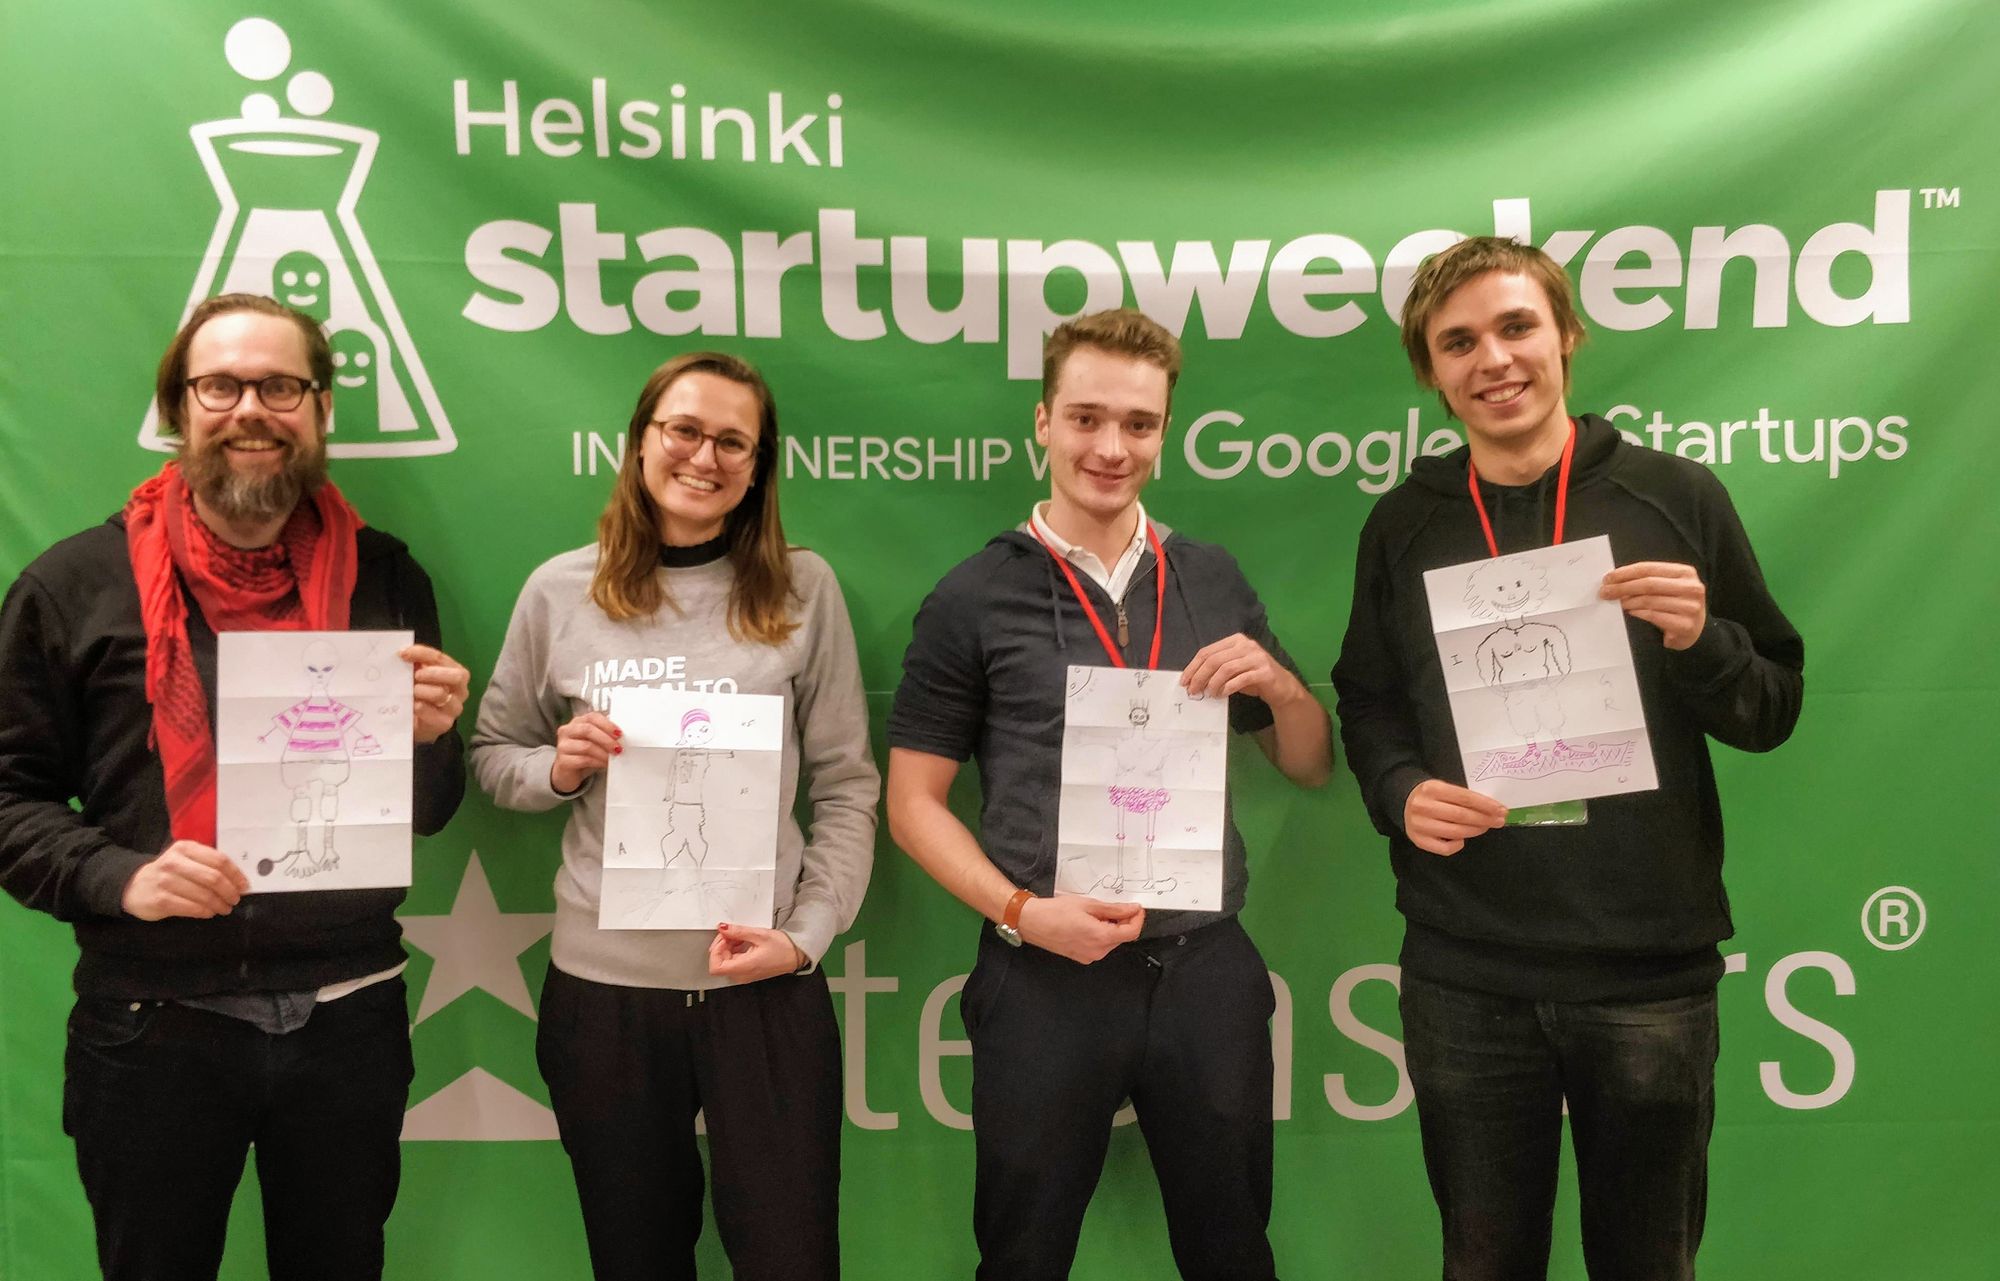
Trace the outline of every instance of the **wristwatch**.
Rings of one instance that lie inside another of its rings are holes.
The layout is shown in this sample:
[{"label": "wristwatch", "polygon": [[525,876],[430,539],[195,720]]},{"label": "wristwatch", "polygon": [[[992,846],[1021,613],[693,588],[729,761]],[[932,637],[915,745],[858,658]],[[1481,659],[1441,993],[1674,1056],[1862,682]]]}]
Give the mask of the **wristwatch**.
[{"label": "wristwatch", "polygon": [[1011,946],[1020,947],[1023,942],[1019,927],[1020,918],[1026,902],[1035,897],[1032,891],[1024,888],[1016,891],[1009,899],[1004,909],[1002,919],[994,927],[997,935]]}]

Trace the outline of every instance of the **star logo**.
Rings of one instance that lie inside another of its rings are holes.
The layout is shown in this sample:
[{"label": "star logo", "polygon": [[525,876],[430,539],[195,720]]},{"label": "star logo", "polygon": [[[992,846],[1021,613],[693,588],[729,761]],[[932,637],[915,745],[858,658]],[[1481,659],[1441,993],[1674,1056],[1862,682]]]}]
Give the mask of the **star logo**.
[{"label": "star logo", "polygon": [[[407,1141],[498,1141],[555,1140],[558,1136],[553,1112],[537,1097],[541,1087],[532,1067],[532,1034],[524,1036],[538,1015],[521,968],[521,957],[550,934],[554,914],[501,912],[476,849],[468,858],[449,914],[400,917],[408,942],[432,960],[413,1023],[429,1027],[412,1035],[420,1041],[418,1089],[436,1074],[425,1065],[445,1063],[457,1052],[458,1064],[496,1054],[502,1076],[477,1061],[407,1110],[402,1138]],[[519,1019],[487,1002],[463,999],[478,991],[518,1013]]]},{"label": "star logo", "polygon": [[419,1024],[474,988],[484,990],[532,1019],[537,1015],[518,961],[521,954],[552,931],[554,916],[548,913],[501,913],[476,850],[470,855],[450,913],[443,916],[408,916],[400,918],[408,941],[435,960],[414,1021]]}]

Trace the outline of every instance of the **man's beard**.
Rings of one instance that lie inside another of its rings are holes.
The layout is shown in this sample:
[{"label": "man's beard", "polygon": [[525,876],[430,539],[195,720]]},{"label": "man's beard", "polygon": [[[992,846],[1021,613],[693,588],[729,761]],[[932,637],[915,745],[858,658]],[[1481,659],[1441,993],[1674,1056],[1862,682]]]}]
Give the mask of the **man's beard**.
[{"label": "man's beard", "polygon": [[243,432],[230,437],[209,436],[201,445],[189,445],[181,452],[180,467],[193,492],[221,519],[234,523],[258,523],[289,514],[304,497],[316,491],[327,480],[327,460],[323,440],[301,444],[272,437],[286,455],[278,471],[260,475],[239,473],[231,464],[226,447],[228,440],[243,437]]}]

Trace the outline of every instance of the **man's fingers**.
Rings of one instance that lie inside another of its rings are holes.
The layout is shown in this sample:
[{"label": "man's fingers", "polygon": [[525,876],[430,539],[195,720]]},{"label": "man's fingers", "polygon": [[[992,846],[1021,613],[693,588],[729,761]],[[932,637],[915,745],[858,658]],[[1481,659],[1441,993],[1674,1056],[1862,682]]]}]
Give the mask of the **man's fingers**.
[{"label": "man's fingers", "polygon": [[1700,612],[1703,603],[1700,598],[1692,596],[1667,596],[1655,594],[1649,594],[1623,598],[1618,602],[1625,611],[1636,615],[1645,612],[1667,612],[1691,617]]},{"label": "man's fingers", "polygon": [[1413,843],[1427,852],[1441,856],[1451,856],[1464,848],[1464,840],[1456,839],[1448,840],[1426,837],[1413,837]]},{"label": "man's fingers", "polygon": [[1230,660],[1237,650],[1237,642],[1242,639],[1240,633],[1212,643],[1200,649],[1183,670],[1181,684],[1192,691],[1203,689],[1213,681],[1215,670]]},{"label": "man's fingers", "polygon": [[1095,899],[1089,899],[1085,901],[1086,910],[1100,919],[1111,921],[1120,921],[1143,915],[1144,909],[1140,904],[1125,902],[1113,902]]},{"label": "man's fingers", "polygon": [[225,915],[231,910],[231,904],[214,891],[185,877],[163,882],[158,888],[158,897],[162,905],[177,904],[181,907],[175,914],[197,914],[203,916]]},{"label": "man's fingers", "polygon": [[228,875],[216,869],[194,865],[180,871],[181,879],[204,890],[226,906],[233,906],[241,897],[234,882]]},{"label": "man's fingers", "polygon": [[1507,811],[1501,802],[1484,794],[1438,780],[1430,780],[1412,792],[1406,809],[1411,813],[1427,812],[1429,807],[1446,806],[1469,811],[1478,816],[1495,822],[1504,821]]},{"label": "man's fingers", "polygon": [[1442,824],[1467,827],[1473,832],[1484,831],[1504,821],[1505,813],[1432,799],[1422,802],[1412,810],[1411,817],[1421,820],[1427,820],[1434,825]]},{"label": "man's fingers", "polygon": [[1626,583],[1636,579],[1653,578],[1699,581],[1699,575],[1693,566],[1677,562],[1639,561],[1616,567],[1604,576],[1603,582],[1607,586]]},{"label": "man's fingers", "polygon": [[152,908],[156,914],[150,918],[155,920],[176,917],[199,919],[208,919],[224,913],[212,906],[183,895],[162,892],[155,900]]},{"label": "man's fingers", "polygon": [[176,841],[154,861],[155,869],[163,876],[181,875],[208,886],[216,892],[227,894],[231,902],[250,889],[248,879],[230,856],[212,847],[193,841]]}]

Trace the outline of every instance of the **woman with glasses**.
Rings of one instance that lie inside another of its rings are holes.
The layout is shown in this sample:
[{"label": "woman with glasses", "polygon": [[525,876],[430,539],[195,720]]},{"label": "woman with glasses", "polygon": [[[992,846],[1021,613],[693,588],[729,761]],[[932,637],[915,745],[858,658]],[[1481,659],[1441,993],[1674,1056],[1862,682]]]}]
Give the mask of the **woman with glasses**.
[{"label": "woman with glasses", "polygon": [[[504,808],[540,811],[568,803],[551,959],[539,1013],[537,1055],[575,1176],[595,1277],[693,1277],[704,1186],[693,1123],[705,1113],[717,1228],[737,1278],[835,1278],[841,1101],[839,1036],[819,958],[856,914],[870,873],[878,785],[852,628],[834,574],[816,554],[787,545],[778,513],[779,430],[772,395],[755,368],[729,355],[703,351],[668,360],[646,382],[631,418],[619,474],[592,544],[543,563],[524,586],[478,720],[472,763],[479,784]],[[783,696],[785,706],[773,927],[722,920],[711,931],[600,928],[607,764],[622,751],[620,728],[601,710],[621,684]],[[801,770],[809,777],[810,829],[792,817]]]}]

